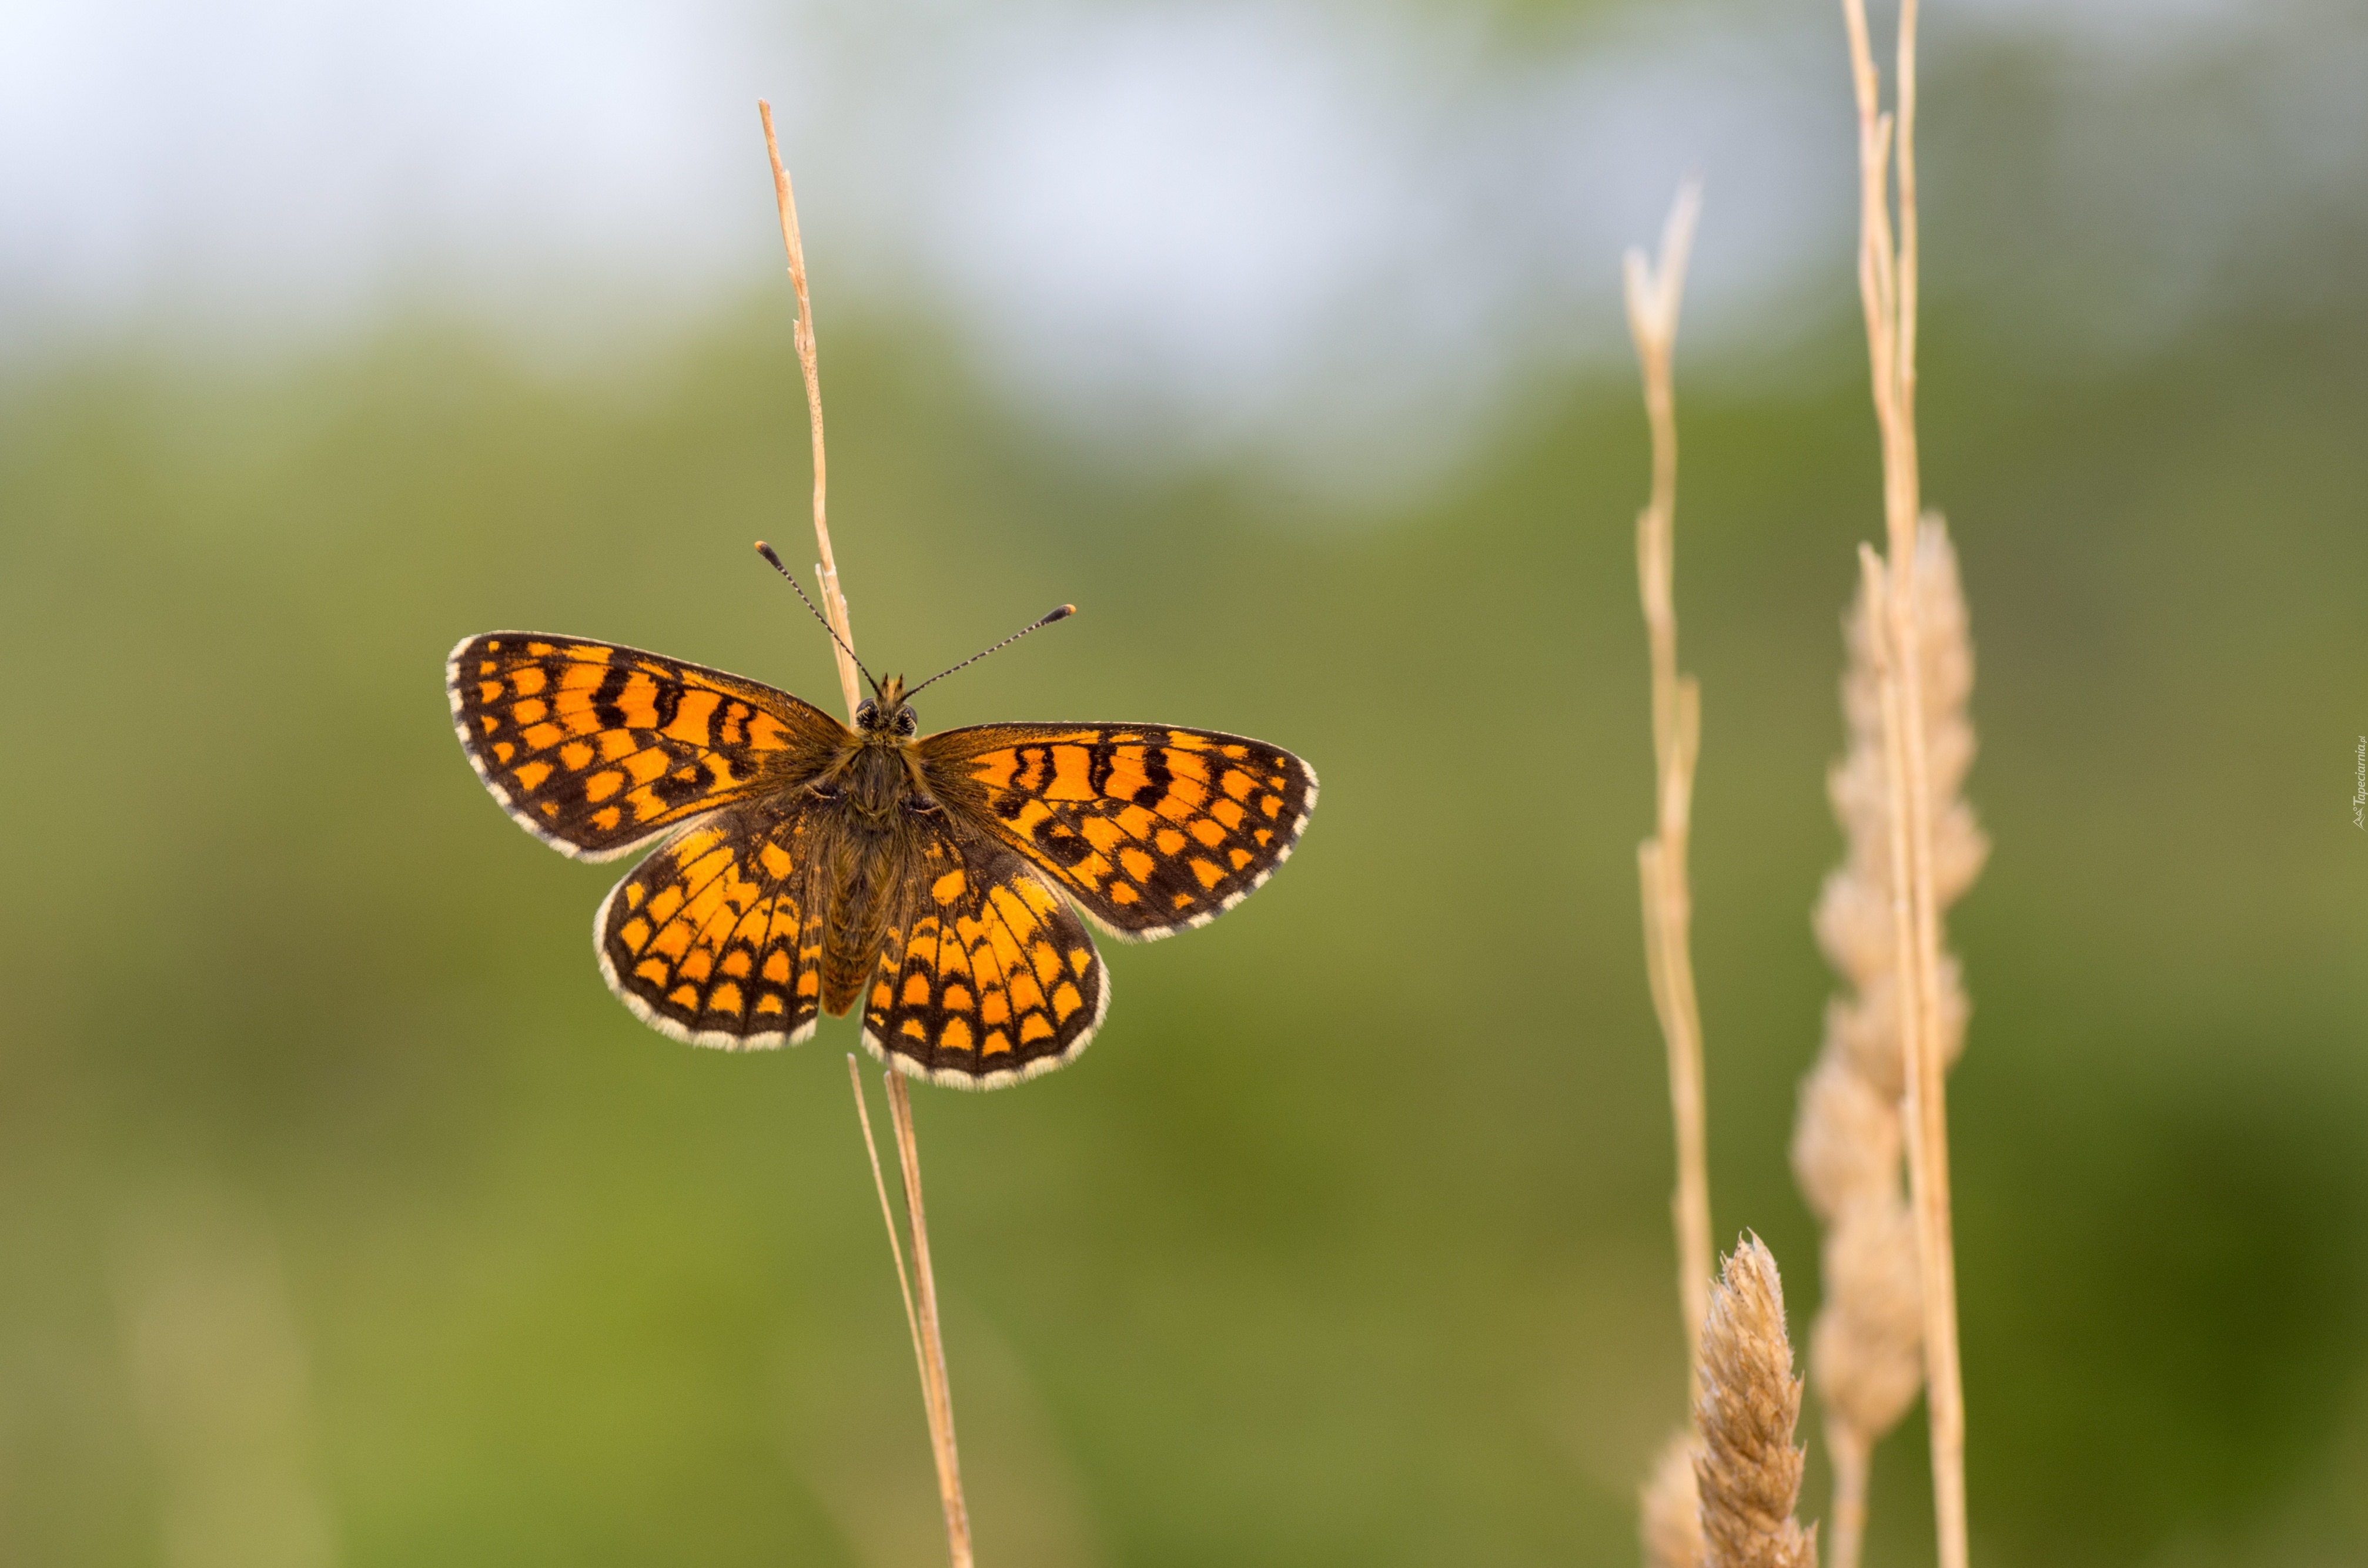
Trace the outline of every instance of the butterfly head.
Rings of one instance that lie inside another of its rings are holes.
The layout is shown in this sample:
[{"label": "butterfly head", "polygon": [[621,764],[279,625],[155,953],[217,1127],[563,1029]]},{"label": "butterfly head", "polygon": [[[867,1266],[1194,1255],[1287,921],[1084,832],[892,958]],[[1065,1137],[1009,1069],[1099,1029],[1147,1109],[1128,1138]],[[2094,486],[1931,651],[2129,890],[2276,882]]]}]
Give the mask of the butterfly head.
[{"label": "butterfly head", "polygon": [[904,700],[906,689],[901,676],[893,676],[877,687],[877,699],[866,699],[856,708],[855,720],[857,730],[868,738],[882,738],[901,741],[912,738],[917,732],[916,711]]}]

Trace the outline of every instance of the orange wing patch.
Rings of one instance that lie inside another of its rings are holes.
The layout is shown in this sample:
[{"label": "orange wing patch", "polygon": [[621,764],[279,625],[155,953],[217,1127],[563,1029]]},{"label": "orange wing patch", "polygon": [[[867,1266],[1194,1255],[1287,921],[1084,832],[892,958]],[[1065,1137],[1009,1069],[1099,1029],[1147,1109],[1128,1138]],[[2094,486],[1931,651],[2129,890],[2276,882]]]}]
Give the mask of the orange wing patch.
[{"label": "orange wing patch", "polygon": [[869,1049],[903,1072],[952,1086],[989,1089],[1040,1075],[1067,1062],[1087,1045],[1108,1009],[1107,974],[1082,922],[1030,867],[989,839],[963,846],[942,835],[929,844],[907,881],[901,908],[892,923],[864,1004],[863,1040]]},{"label": "orange wing patch", "polygon": [[824,926],[811,869],[815,862],[808,817],[776,818],[750,807],[687,828],[615,887],[596,915],[596,940],[603,972],[611,988],[643,1021],[681,1041],[727,1049],[766,1048],[800,1042],[814,1033],[819,1011]]},{"label": "orange wing patch", "polygon": [[475,770],[517,822],[569,856],[598,861],[621,856],[675,824],[712,810],[795,784],[820,770],[852,735],[827,714],[782,691],[730,675],[611,643],[499,631],[465,640],[448,660],[448,689],[457,732]]},{"label": "orange wing patch", "polygon": [[1149,940],[1207,923],[1261,886],[1294,846],[1318,796],[1314,771],[1291,753],[1243,736],[1162,726],[991,725],[946,732],[920,742],[926,773],[940,801],[1050,873],[1096,919],[1121,936]]}]

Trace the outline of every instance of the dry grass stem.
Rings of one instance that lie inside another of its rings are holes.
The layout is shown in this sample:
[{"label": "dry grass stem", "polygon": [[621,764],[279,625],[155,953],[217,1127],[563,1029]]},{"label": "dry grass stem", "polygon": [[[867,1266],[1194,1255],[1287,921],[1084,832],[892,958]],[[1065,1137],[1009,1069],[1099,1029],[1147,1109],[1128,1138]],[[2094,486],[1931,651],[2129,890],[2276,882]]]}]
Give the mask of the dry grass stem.
[{"label": "dry grass stem", "polygon": [[[1655,834],[1637,848],[1647,980],[1668,1055],[1677,1176],[1671,1201],[1680,1311],[1688,1369],[1690,1412],[1700,1392],[1698,1358],[1712,1268],[1702,1030],[1691,957],[1688,855],[1691,792],[1699,742],[1699,687],[1678,669],[1673,581],[1677,446],[1671,364],[1688,260],[1700,207],[1700,187],[1691,179],[1681,187],[1668,215],[1656,260],[1634,248],[1623,258],[1626,311],[1640,365],[1652,453],[1651,491],[1636,522],[1639,590],[1648,639],[1656,775]],[[1699,1439],[1689,1430],[1672,1437],[1641,1494],[1640,1526],[1646,1561],[1656,1568],[1698,1568],[1702,1550],[1693,1472]]]},{"label": "dry grass stem", "polygon": [[860,1064],[855,1053],[848,1052],[847,1058],[859,1118],[891,1247],[917,1366],[924,1381],[925,1403],[928,1396],[928,1357],[923,1346],[921,1328],[905,1262],[899,1226],[889,1197],[864,1095]]},{"label": "dry grass stem", "polygon": [[[1828,778],[1829,797],[1848,843],[1844,863],[1827,877],[1814,920],[1821,948],[1850,992],[1828,1004],[1824,1048],[1802,1086],[1792,1156],[1800,1187],[1823,1227],[1825,1301],[1810,1335],[1810,1363],[1836,1478],[1829,1541],[1831,1568],[1855,1568],[1862,1539],[1867,1473],[1873,1447],[1904,1415],[1926,1381],[1923,1265],[1918,1224],[1902,1181],[1909,1017],[1900,955],[1912,948],[1911,901],[1901,896],[1907,812],[1896,809],[1892,791],[1901,685],[1892,675],[1886,578],[1870,549],[1862,556],[1862,585],[1845,624],[1849,656],[1842,689],[1850,747]],[[1917,687],[1923,699],[1934,895],[1942,910],[1963,895],[1979,872],[1987,846],[1960,792],[1975,744],[1966,709],[1974,677],[1968,624],[1954,556],[1941,521],[1930,517],[1918,532],[1916,581],[1920,646]],[[1967,1007],[1954,964],[1942,959],[1930,982],[1936,1044],[1944,1065],[1962,1049]]]},{"label": "dry grass stem", "polygon": [[[1677,446],[1671,364],[1687,263],[1700,205],[1699,186],[1690,180],[1680,187],[1666,222],[1657,260],[1632,248],[1622,259],[1627,314],[1640,365],[1652,452],[1651,494],[1636,523],[1639,590],[1648,639],[1656,772],[1655,833],[1637,848],[1647,980],[1668,1055],[1677,1176],[1671,1200],[1681,1322],[1687,1356],[1690,1411],[1700,1393],[1698,1361],[1712,1264],[1707,1171],[1702,1028],[1691,959],[1688,852],[1691,792],[1699,742],[1699,687],[1678,669],[1673,581]],[[1647,1562],[1661,1568],[1697,1568],[1702,1551],[1693,1471],[1700,1443],[1692,1432],[1680,1432],[1668,1443],[1641,1494],[1640,1527]]]},{"label": "dry grass stem", "polygon": [[[1887,560],[1873,601],[1883,606],[1877,646],[1899,652],[1887,662],[1885,711],[1895,722],[1887,750],[1887,790],[1897,826],[1893,886],[1901,960],[1895,976],[1903,1046],[1910,1196],[1918,1239],[1939,1554],[1941,1568],[1964,1568],[1967,1557],[1964,1462],[1964,1436],[1949,1199],[1941,963],[1925,699],[1920,688],[1917,536],[1922,509],[1915,414],[1919,246],[1915,155],[1917,0],[1902,0],[1898,21],[1895,114],[1879,111],[1879,85],[1862,0],[1843,0],[1860,128],[1861,218],[1859,269],[1884,465]],[[1898,207],[1896,233],[1891,208],[1895,184]]]},{"label": "dry grass stem", "polygon": [[1701,1373],[1695,1424],[1702,1443],[1695,1465],[1704,1568],[1816,1568],[1816,1531],[1803,1528],[1794,1517],[1804,1465],[1804,1451],[1793,1444],[1802,1395],[1786,1332],[1781,1281],[1773,1256],[1758,1239],[1748,1235],[1724,1264],[1720,1283],[1712,1295],[1700,1353]]},{"label": "dry grass stem", "polygon": [[803,255],[791,182],[780,157],[770,105],[760,99],[758,107],[776,189],[778,208],[789,269],[799,308],[794,335],[809,404],[812,445],[814,521],[820,560],[815,568],[826,619],[839,639],[833,651],[850,719],[860,699],[860,674],[851,652],[853,640],[847,604],[837,571],[826,519],[826,469],[823,412],[819,391],[818,357]]},{"label": "dry grass stem", "polygon": [[949,1382],[930,1253],[908,1081],[898,1073],[883,1073],[903,1176],[918,1300],[919,1343],[922,1349],[925,1394],[953,1568],[972,1568],[970,1528],[961,1482]]},{"label": "dry grass stem", "polygon": [[913,1262],[913,1274],[906,1273],[905,1243],[888,1194],[866,1104],[859,1063],[851,1052],[848,1059],[859,1117],[894,1256],[920,1377],[953,1568],[971,1568],[973,1562],[965,1499],[962,1488],[946,1361],[929,1250],[916,1142],[906,1080],[893,1072],[883,1074],[893,1131],[895,1136]]},{"label": "dry grass stem", "polygon": [[[966,1505],[962,1489],[948,1378],[923,1206],[917,1152],[907,1088],[901,1076],[887,1074],[889,1105],[903,1178],[918,1301],[905,1259],[854,1059],[849,1057],[859,1115],[883,1212],[923,1386],[925,1408],[947,1524],[952,1568],[971,1568],[973,1562]],[[774,181],[788,267],[798,303],[795,340],[809,403],[814,479],[813,510],[819,561],[815,568],[825,618],[837,636],[834,652],[850,721],[862,697],[847,603],[838,579],[826,517],[826,465],[815,334],[792,187],[781,159],[770,106],[760,99],[758,107]]]},{"label": "dry grass stem", "polygon": [[1656,781],[1656,833],[1639,846],[1639,869],[1648,980],[1668,1051],[1678,1172],[1672,1204],[1682,1318],[1690,1368],[1702,1329],[1712,1262],[1705,1147],[1702,1028],[1691,960],[1688,853],[1691,800],[1699,738],[1699,689],[1693,678],[1679,674],[1673,590],[1673,529],[1677,454],[1671,363],[1687,262],[1700,204],[1699,187],[1690,181],[1679,190],[1667,222],[1656,263],[1632,249],[1623,260],[1627,314],[1641,365],[1653,457],[1651,494],[1636,523],[1639,585],[1649,644]]}]

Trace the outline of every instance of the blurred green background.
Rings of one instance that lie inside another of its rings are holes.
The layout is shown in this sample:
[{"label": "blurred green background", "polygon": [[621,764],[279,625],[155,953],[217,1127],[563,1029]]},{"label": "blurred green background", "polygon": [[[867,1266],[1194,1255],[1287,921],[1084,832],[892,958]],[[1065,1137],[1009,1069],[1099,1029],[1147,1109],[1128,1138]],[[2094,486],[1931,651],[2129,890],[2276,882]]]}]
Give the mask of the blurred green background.
[{"label": "blurred green background", "polygon": [[[761,178],[733,187],[754,261],[689,307],[582,313],[556,355],[461,287],[400,288],[259,347],[154,290],[49,331],[25,269],[0,409],[0,642],[8,669],[10,869],[0,933],[0,1562],[31,1564],[926,1564],[944,1552],[911,1357],[844,1077],[851,1023],[773,1057],[694,1052],[641,1028],[600,986],[586,928],[615,870],[565,863],[503,820],[451,741],[439,663],[463,634],[519,626],[632,642],[827,697],[825,644],[747,545],[804,539],[804,419]],[[1644,985],[1633,854],[1650,815],[1645,662],[1631,551],[1646,449],[1601,247],[1565,261],[1603,283],[1573,342],[1415,378],[1411,420],[1306,466],[1290,413],[1196,443],[1000,379],[949,301],[896,269],[837,291],[832,232],[812,211],[838,556],[870,663],[926,674],[1065,598],[1085,614],[931,694],[924,728],[1015,717],[1156,719],[1260,734],[1307,756],[1326,787],[1301,854],[1258,900],[1188,940],[1111,952],[1113,1012],[1078,1065],[1013,1093],[917,1098],[970,1505],[985,1564],[1601,1564],[1634,1561],[1633,1488],[1682,1408],[1662,1055]],[[2367,836],[2352,824],[2368,566],[2368,316],[2355,282],[2368,199],[2359,143],[2288,166],[2301,74],[2355,83],[2364,30],[2308,6],[2166,55],[2139,6],[2066,37],[2005,17],[1929,46],[1925,486],[1958,539],[1980,658],[1973,797],[1997,849],[1952,926],[1976,1012],[1952,1091],[1975,1547],[1985,1562],[2207,1565],[2368,1561],[2368,1065]],[[1681,657],[1706,693],[1695,863],[1716,1234],[1756,1229],[1783,1264],[1796,1340],[1816,1306],[1816,1236],[1785,1166],[1793,1101],[1830,988],[1806,915],[1839,845],[1821,787],[1840,742],[1839,619],[1879,496],[1853,295],[1839,26],[1819,7],[1800,21],[1823,185],[1796,198],[1709,181],[1702,336],[1679,352]],[[1930,1551],[1920,1413],[1878,1454],[1870,1562],[1915,1562]],[[1718,299],[1723,213],[1773,203],[1810,217],[1798,278]],[[1556,12],[1470,16],[1476,81],[1618,43]],[[1644,240],[1674,178],[1653,165],[1618,216]],[[2118,51],[2143,58],[2100,111],[2083,75]],[[1400,429],[1446,426],[1455,440],[1401,472]],[[1812,1410],[1805,1517],[1827,1511]],[[1419,39],[1418,10],[1354,24]]]}]

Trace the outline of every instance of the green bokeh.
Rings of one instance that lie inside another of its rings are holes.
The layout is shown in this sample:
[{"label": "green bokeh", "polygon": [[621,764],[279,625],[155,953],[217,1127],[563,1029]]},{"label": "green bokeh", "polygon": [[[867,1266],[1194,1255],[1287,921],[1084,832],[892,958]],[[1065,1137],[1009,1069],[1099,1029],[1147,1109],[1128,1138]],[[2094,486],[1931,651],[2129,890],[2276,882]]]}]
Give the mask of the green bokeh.
[{"label": "green bokeh", "polygon": [[[462,634],[520,626],[633,642],[826,696],[825,645],[746,545],[804,538],[803,423],[780,301],[767,298],[628,373],[532,374],[458,330],[415,323],[266,373],[100,354],[16,380],[0,408],[0,646],[7,659],[13,856],[0,936],[0,1561],[145,1563],[199,1451],[239,1477],[306,1476],[346,1563],[926,1563],[942,1551],[916,1381],[845,1083],[846,1024],[795,1052],[744,1060],[687,1050],[643,1029],[598,984],[587,925],[612,872],[561,861],[503,820],[452,744],[439,664]],[[1661,1059],[1642,980],[1633,854],[1650,811],[1644,663],[1630,545],[1645,476],[1643,423],[1624,374],[1534,387],[1512,427],[1431,499],[1390,517],[1323,516],[1242,471],[1132,478],[1000,411],[928,334],[847,322],[828,337],[834,518],[861,644],[876,665],[923,674],[1067,598],[1085,615],[931,693],[926,728],[1008,717],[1148,718],[1255,733],[1306,755],[1326,783],[1304,850],[1258,900],[1187,940],[1112,953],[1114,1010],[1079,1065],[1014,1093],[918,1097],[938,1265],[982,1561],[1001,1564],[1608,1563],[1633,1561],[1632,1486],[1681,1408]],[[1926,490],[1953,518],[1981,655],[1974,797],[1997,852],[1952,925],[1977,1010],[1952,1104],[1975,1547],[1987,1561],[2115,1564],[2351,1561],[2368,1542],[2368,1401],[2362,855],[2351,813],[2368,549],[2362,314],[2248,306],[2138,352],[2071,360],[1944,293],[1925,351]],[[1839,740],[1838,620],[1878,493],[1860,347],[1843,307],[1770,366],[1681,365],[1683,656],[1706,692],[1695,866],[1717,1233],[1756,1228],[1785,1265],[1796,1335],[1816,1305],[1816,1235],[1784,1165],[1793,1100],[1829,988],[1806,914],[1838,846],[1821,786]],[[1915,1423],[1878,1458],[1873,1561],[1918,1561],[1928,1506]]]}]

